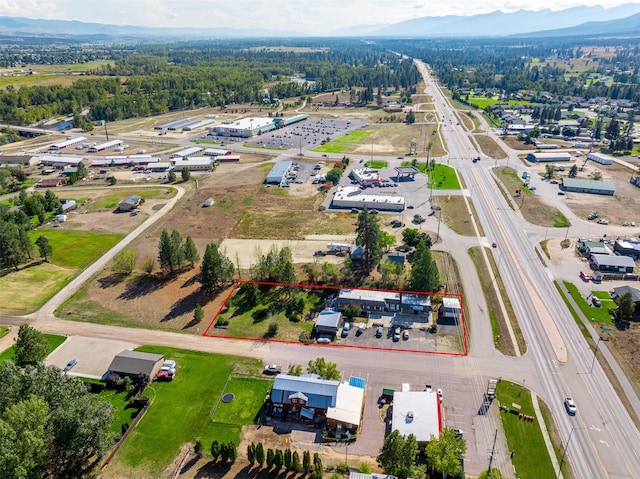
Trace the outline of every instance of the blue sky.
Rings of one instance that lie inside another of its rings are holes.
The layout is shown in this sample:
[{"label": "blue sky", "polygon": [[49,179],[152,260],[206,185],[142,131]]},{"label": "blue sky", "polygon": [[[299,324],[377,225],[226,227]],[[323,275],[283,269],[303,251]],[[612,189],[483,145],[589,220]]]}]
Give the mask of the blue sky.
[{"label": "blue sky", "polygon": [[628,1],[605,0],[601,1],[555,0],[539,0],[535,2],[527,2],[520,0],[458,0],[444,1],[422,0],[0,0],[0,16],[10,16],[64,20],[75,20],[122,25],[139,25],[159,27],[212,27],[263,28],[319,34],[354,25],[395,23],[424,16],[469,15],[487,13],[497,10],[508,12],[521,9],[538,10],[546,8],[557,10],[578,6],[589,6],[600,5],[607,7],[628,3],[640,3],[640,0]]}]

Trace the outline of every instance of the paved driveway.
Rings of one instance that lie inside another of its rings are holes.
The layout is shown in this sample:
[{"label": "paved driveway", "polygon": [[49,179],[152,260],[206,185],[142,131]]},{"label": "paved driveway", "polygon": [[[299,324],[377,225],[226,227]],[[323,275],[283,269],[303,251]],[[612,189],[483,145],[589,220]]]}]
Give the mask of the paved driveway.
[{"label": "paved driveway", "polygon": [[70,360],[77,359],[78,361],[75,367],[71,370],[69,374],[87,377],[100,378],[107,371],[110,364],[115,355],[125,350],[131,350],[139,345],[128,341],[95,338],[80,336],[70,336],[64,343],[46,358],[45,363],[48,366],[52,365],[63,369]]}]

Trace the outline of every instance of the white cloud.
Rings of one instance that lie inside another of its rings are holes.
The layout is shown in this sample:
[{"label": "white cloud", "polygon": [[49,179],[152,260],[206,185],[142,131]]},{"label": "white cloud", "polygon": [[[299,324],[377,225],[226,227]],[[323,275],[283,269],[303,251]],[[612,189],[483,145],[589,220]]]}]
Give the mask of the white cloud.
[{"label": "white cloud", "polygon": [[597,5],[614,6],[623,3],[632,3],[621,0],[540,0],[534,3],[517,0],[488,0],[484,2],[473,0],[455,0],[451,2],[427,0],[244,0],[0,0],[0,15],[69,20],[127,25],[139,25],[163,27],[260,28],[276,30],[301,31],[321,35],[326,32],[353,25],[395,23],[422,16],[473,15],[497,10],[512,11],[520,9],[537,10],[548,8],[555,10],[581,5]]}]

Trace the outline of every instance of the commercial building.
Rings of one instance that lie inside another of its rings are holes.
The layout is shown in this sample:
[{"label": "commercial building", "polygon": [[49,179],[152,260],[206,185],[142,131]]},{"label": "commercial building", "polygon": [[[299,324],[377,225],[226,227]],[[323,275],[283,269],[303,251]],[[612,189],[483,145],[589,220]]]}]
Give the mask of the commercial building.
[{"label": "commercial building", "polygon": [[443,422],[439,396],[436,391],[404,391],[394,392],[393,397],[392,420],[392,430],[398,431],[400,435],[405,437],[413,433],[420,448],[424,448],[432,439],[438,439],[443,427]]},{"label": "commercial building", "polygon": [[541,152],[533,152],[527,154],[526,159],[531,162],[567,162],[571,160],[571,156],[569,153],[559,152],[539,153]]},{"label": "commercial building", "polygon": [[113,140],[90,147],[88,150],[89,153],[94,153],[108,150],[119,146],[123,144],[122,140],[116,140],[118,139],[114,140]]},{"label": "commercial building", "polygon": [[590,258],[590,263],[593,268],[599,271],[605,272],[632,273],[635,267],[635,262],[631,257],[627,256],[608,255],[600,254],[592,254]]},{"label": "commercial building", "polygon": [[173,165],[169,162],[159,162],[148,166],[150,167],[149,168],[152,172],[161,173],[165,172],[171,168],[172,166]]},{"label": "commercial building", "polygon": [[344,435],[357,433],[360,425],[364,398],[364,380],[352,381],[359,378],[350,378],[348,383],[323,379],[316,375],[310,374],[305,374],[301,376],[292,376],[284,374],[278,374],[275,379],[271,392],[272,412],[274,416],[319,423],[325,420],[332,434],[340,438]]},{"label": "commercial building", "polygon": [[223,136],[247,138],[276,129],[276,125],[273,118],[259,117],[251,117],[242,119],[226,124],[217,125],[211,129],[211,134],[218,136]]},{"label": "commercial building", "polygon": [[341,310],[348,306],[356,306],[360,308],[365,312],[390,312],[406,314],[412,314],[429,313],[432,309],[430,295],[426,294],[409,293],[392,291],[341,288],[338,294],[337,301],[337,309]]},{"label": "commercial building", "polygon": [[640,240],[629,238],[624,239],[616,240],[613,247],[614,251],[619,254],[624,256],[628,256],[636,260],[640,260]]},{"label": "commercial building", "polygon": [[187,119],[180,119],[161,124],[154,127],[155,130],[176,130],[188,124],[194,124],[200,121],[199,120]]},{"label": "commercial building", "polygon": [[214,160],[209,157],[194,157],[188,158],[176,159],[174,163],[174,171],[180,171],[184,168],[186,168],[190,171],[211,171],[213,166]]},{"label": "commercial building", "polygon": [[405,208],[405,197],[398,195],[387,195],[365,194],[359,186],[341,186],[336,192],[332,200],[332,207],[337,208],[363,208],[393,211],[403,211]]},{"label": "commercial building", "polygon": [[35,164],[39,158],[29,155],[0,155],[0,164],[4,165],[13,166],[29,166]]},{"label": "commercial building", "polygon": [[197,129],[202,128],[213,123],[215,121],[211,120],[207,120],[197,121],[196,119],[195,123],[188,124],[184,126],[183,127],[183,131],[192,131]]},{"label": "commercial building", "polygon": [[564,190],[570,192],[587,193],[613,196],[615,193],[615,184],[612,182],[570,178],[562,178],[560,187]]},{"label": "commercial building", "polygon": [[442,297],[442,305],[440,309],[440,314],[441,318],[458,320],[461,316],[462,310],[459,298],[449,297]]},{"label": "commercial building", "polygon": [[231,154],[231,151],[229,150],[210,148],[208,148],[204,150],[203,154],[206,156],[210,156],[217,157]]},{"label": "commercial building", "polygon": [[175,153],[170,156],[171,159],[180,158],[184,158],[188,157],[193,156],[203,151],[203,149],[199,147],[191,147],[179,151]]},{"label": "commercial building", "polygon": [[360,185],[366,186],[375,184],[378,185],[381,183],[381,178],[378,170],[367,168],[361,168],[352,170],[351,175]]},{"label": "commercial building", "polygon": [[58,151],[85,141],[88,139],[85,137],[81,136],[79,137],[71,138],[67,138],[67,139],[57,143],[50,145],[48,149],[52,151]]},{"label": "commercial building", "polygon": [[587,158],[590,160],[603,165],[610,165],[614,162],[613,161],[612,157],[606,155],[598,152],[591,152],[587,154]]},{"label": "commercial building", "polygon": [[85,159],[83,157],[67,155],[44,155],[40,157],[40,165],[45,166],[51,166],[58,169],[62,169],[67,166],[76,166]]},{"label": "commercial building", "polygon": [[286,175],[290,170],[293,164],[293,161],[278,161],[272,168],[265,179],[265,183],[270,184],[281,184],[284,180]]}]

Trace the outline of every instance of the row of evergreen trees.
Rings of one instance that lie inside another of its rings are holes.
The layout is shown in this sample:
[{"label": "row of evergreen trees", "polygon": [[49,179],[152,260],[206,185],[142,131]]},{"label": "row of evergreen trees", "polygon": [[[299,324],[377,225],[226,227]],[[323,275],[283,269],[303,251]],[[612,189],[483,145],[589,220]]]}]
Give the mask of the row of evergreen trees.
[{"label": "row of evergreen trees", "polygon": [[302,463],[298,451],[292,451],[288,448],[284,450],[267,448],[266,453],[263,445],[260,441],[259,443],[251,443],[247,448],[247,457],[252,467],[255,463],[261,468],[266,464],[268,469],[273,468],[276,473],[284,467],[288,471],[298,472],[302,471],[306,474],[310,474],[309,478],[316,479],[321,479],[323,475],[323,465],[318,453],[314,453],[313,458],[308,450],[303,451]]}]

